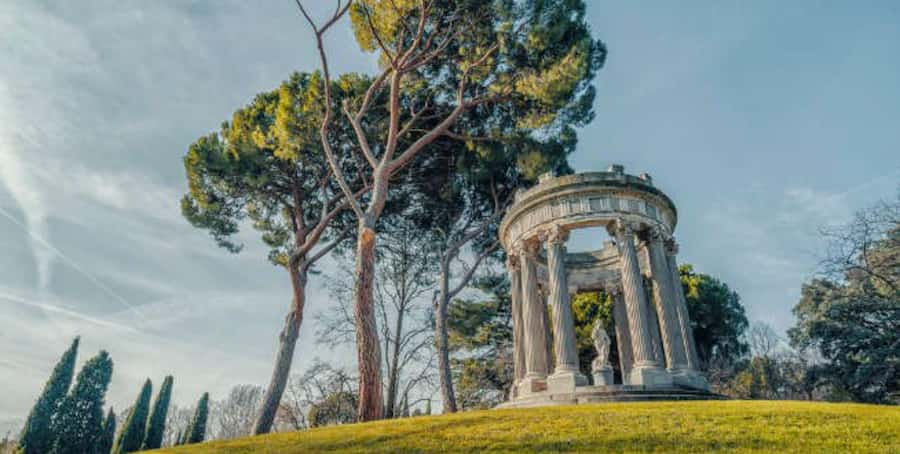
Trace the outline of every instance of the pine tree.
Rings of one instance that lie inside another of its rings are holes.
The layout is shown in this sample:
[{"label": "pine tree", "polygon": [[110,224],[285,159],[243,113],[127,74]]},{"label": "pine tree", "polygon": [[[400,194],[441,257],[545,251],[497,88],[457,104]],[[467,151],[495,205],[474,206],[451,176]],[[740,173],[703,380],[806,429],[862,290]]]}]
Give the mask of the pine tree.
[{"label": "pine tree", "polygon": [[31,411],[26,422],[19,441],[19,451],[23,454],[40,454],[48,452],[51,448],[54,440],[50,427],[52,418],[61,402],[65,397],[73,379],[75,364],[80,337],[76,337],[69,348],[64,353],[55,367],[40,396]]},{"label": "pine tree", "polygon": [[141,448],[143,450],[157,449],[161,447],[165,426],[166,419],[173,386],[173,376],[166,376],[161,386],[153,407],[152,412],[147,423],[146,432]]},{"label": "pine tree", "polygon": [[52,448],[49,452],[53,454],[82,454],[91,452],[102,435],[104,417],[103,410],[105,395],[112,376],[113,362],[106,351],[100,351],[100,353],[86,362],[80,371],[75,384],[71,391],[61,403],[51,422],[51,429],[56,437]]},{"label": "pine tree", "polygon": [[208,414],[209,397],[209,393],[204,393],[198,403],[190,424],[184,435],[184,439],[182,444],[189,444],[198,443],[204,441],[206,430],[206,426]]},{"label": "pine tree", "polygon": [[140,450],[142,442],[144,438],[152,392],[152,383],[150,379],[147,379],[144,384],[140,393],[117,439],[112,454],[123,454]]},{"label": "pine tree", "polygon": [[114,411],[111,407],[102,428],[101,436],[97,441],[94,447],[93,454],[109,454],[113,445],[116,428],[116,416]]}]

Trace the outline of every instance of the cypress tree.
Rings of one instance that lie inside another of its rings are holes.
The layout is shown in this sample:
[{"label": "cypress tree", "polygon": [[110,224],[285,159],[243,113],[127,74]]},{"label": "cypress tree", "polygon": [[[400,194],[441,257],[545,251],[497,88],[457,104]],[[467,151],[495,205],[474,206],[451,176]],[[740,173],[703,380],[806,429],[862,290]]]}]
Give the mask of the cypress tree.
[{"label": "cypress tree", "polygon": [[109,454],[113,445],[116,428],[116,416],[114,411],[111,407],[102,428],[101,436],[96,442],[93,453],[96,454]]},{"label": "cypress tree", "polygon": [[113,362],[106,351],[102,351],[90,360],[80,370],[74,387],[61,403],[51,422],[51,429],[56,436],[51,454],[82,454],[91,452],[102,435],[104,416],[103,408],[106,392],[113,373]]},{"label": "cypress tree", "polygon": [[76,337],[69,348],[63,354],[53,371],[42,392],[29,415],[19,439],[19,451],[23,454],[42,454],[50,451],[53,444],[54,437],[50,427],[52,418],[61,402],[65,398],[72,381],[79,342],[79,337]]},{"label": "cypress tree", "polygon": [[148,421],[145,435],[141,449],[144,450],[156,449],[161,447],[165,426],[166,419],[173,386],[173,376],[166,376],[161,386]]},{"label": "cypress tree", "polygon": [[148,378],[145,382],[139,395],[117,439],[112,454],[123,454],[133,452],[140,450],[142,441],[144,439],[152,392],[152,381]]},{"label": "cypress tree", "polygon": [[204,393],[198,403],[190,424],[188,429],[184,435],[184,444],[189,444],[198,443],[204,441],[206,430],[206,426],[208,414],[209,397],[209,393]]}]

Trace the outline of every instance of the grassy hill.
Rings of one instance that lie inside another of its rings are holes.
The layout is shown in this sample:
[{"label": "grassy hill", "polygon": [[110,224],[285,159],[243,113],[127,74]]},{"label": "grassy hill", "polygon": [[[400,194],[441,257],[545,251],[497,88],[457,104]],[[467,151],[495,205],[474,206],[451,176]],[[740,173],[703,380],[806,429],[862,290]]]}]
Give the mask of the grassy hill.
[{"label": "grassy hill", "polygon": [[491,410],[348,425],[216,442],[157,451],[161,453],[193,454],[208,453],[299,453],[322,452],[356,453],[481,452],[659,452],[672,453],[723,452],[900,453],[900,407],[779,401],[706,401],[702,402],[655,402],[617,403],[510,410]]}]

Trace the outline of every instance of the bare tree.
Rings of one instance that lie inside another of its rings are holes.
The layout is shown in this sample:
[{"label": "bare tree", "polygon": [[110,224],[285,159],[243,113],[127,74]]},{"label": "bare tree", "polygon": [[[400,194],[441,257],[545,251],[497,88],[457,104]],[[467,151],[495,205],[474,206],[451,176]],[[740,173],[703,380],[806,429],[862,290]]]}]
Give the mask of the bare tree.
[{"label": "bare tree", "polygon": [[356,378],[343,369],[334,367],[317,359],[303,374],[291,376],[281,408],[282,423],[285,430],[301,430],[316,426],[356,422],[356,393],[355,382]]},{"label": "bare tree", "polygon": [[751,353],[752,355],[760,357],[770,358],[779,351],[779,348],[783,346],[784,342],[781,336],[779,336],[771,326],[763,322],[755,322],[751,327],[748,335]]},{"label": "bare tree", "polygon": [[900,191],[893,201],[881,201],[871,208],[857,212],[850,223],[837,227],[827,227],[819,230],[828,243],[826,254],[820,264],[820,269],[825,276],[837,282],[842,282],[850,276],[859,275],[884,287],[892,294],[900,293],[900,246],[900,237],[897,233],[900,229]]},{"label": "bare tree", "polygon": [[[357,220],[357,235],[353,309],[359,374],[359,420],[370,420],[382,417],[381,347],[378,340],[374,292],[375,274],[376,227],[384,209],[394,175],[440,138],[466,141],[489,140],[518,131],[538,136],[555,134],[589,120],[587,108],[594,95],[589,83],[605,58],[605,46],[593,40],[584,20],[583,2],[526,2],[525,6],[512,2],[439,2],[432,0],[406,2],[363,0],[338,2],[333,14],[319,25],[299,0],[295,2],[314,33],[323,73],[324,114],[318,134],[333,174]],[[329,65],[323,35],[351,9],[356,38],[362,49],[379,53],[381,68],[361,97],[346,97],[338,103],[355,133],[355,146],[346,148],[360,153],[368,167],[363,172],[372,190],[365,200],[353,194],[329,138],[335,118]],[[485,125],[485,136],[473,138],[469,131],[453,131],[474,111]],[[365,129],[379,113],[389,117],[385,129],[374,134]],[[529,46],[542,41],[535,36],[551,39],[552,45]],[[372,103],[385,90],[386,103]],[[384,106],[386,112],[372,113]]]},{"label": "bare tree", "polygon": [[[511,199],[510,195],[502,199],[492,184],[490,194],[493,203],[491,209],[485,212],[483,200],[479,207],[478,196],[466,198],[465,208],[447,227],[438,227],[437,232],[441,249],[439,253],[439,285],[434,297],[435,336],[438,359],[438,370],[444,412],[457,412],[457,405],[453,385],[450,363],[447,317],[451,300],[467,287],[482,263],[497,252],[500,240],[487,238],[496,238],[497,225]],[[472,257],[470,261],[463,259],[462,255],[467,247]],[[457,282],[452,282],[455,276]]]},{"label": "bare tree", "polygon": [[252,433],[256,412],[263,397],[264,390],[261,386],[244,384],[233,387],[224,399],[212,402],[210,412],[208,431],[209,439],[231,439],[246,436]]},{"label": "bare tree", "polygon": [[167,414],[165,428],[163,438],[163,446],[175,446],[188,428],[191,422],[191,419],[194,412],[193,408],[187,407],[182,407],[172,404]]},{"label": "bare tree", "polygon": [[[436,269],[434,262],[436,258],[429,236],[404,219],[402,213],[397,216],[376,250],[381,264],[375,275],[375,309],[380,321],[379,337],[384,353],[382,366],[386,377],[383,414],[387,419],[403,415],[404,406],[410,404],[411,393],[430,384],[433,378],[432,321],[430,317],[427,298],[433,289]],[[318,338],[322,343],[334,346],[351,342],[354,333],[351,309],[353,291],[351,270],[345,264],[337,277],[332,279],[329,284],[332,297],[339,303],[319,317],[321,323]]]}]

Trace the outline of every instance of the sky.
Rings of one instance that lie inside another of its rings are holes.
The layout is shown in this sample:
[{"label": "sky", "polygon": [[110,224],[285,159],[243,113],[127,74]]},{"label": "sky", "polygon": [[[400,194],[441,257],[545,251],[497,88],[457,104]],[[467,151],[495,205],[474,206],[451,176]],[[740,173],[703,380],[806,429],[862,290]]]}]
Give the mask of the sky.
[{"label": "sky", "polygon": [[[105,348],[116,362],[107,402],[120,409],[130,405],[146,376],[159,384],[166,373],[175,375],[175,401],[185,406],[206,390],[219,397],[235,384],[268,382],[279,329],[291,299],[286,274],[265,261],[266,250],[251,230],[239,233],[247,247],[236,256],[218,248],[208,235],[191,227],[180,215],[179,200],[186,190],[182,158],[191,142],[212,131],[258,92],[273,89],[294,70],[310,71],[319,67],[311,34],[291,1],[105,1],[57,2],[0,0],[0,157],[0,386],[0,434],[20,425],[62,352],[76,335],[82,336],[79,363]],[[592,31],[610,47],[607,65],[597,75],[596,119],[580,131],[580,142],[570,161],[577,171],[599,170],[620,162],[632,174],[648,172],[679,208],[680,260],[724,281],[740,294],[750,319],[787,330],[803,282],[814,275],[822,246],[817,229],[846,222],[855,211],[898,193],[900,173],[900,4],[888,1],[854,2],[612,2],[591,0],[587,9]],[[373,71],[375,59],[358,51],[344,22],[327,39],[334,72]],[[315,346],[315,317],[306,317],[294,362],[298,372],[317,357],[352,364],[353,351]],[[307,309],[312,315],[330,306],[329,295],[314,278]],[[571,250],[599,248],[601,233],[590,229],[572,235]],[[309,2],[322,17],[328,2]]]}]

